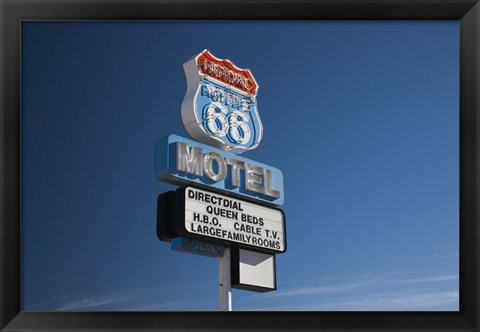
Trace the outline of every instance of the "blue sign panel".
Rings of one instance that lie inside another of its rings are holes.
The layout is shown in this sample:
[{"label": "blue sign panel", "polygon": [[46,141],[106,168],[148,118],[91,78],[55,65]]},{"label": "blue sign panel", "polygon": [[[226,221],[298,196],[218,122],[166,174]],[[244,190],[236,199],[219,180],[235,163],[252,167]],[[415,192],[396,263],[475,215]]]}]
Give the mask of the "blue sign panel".
[{"label": "blue sign panel", "polygon": [[224,247],[225,246],[205,241],[194,239],[189,239],[180,237],[172,239],[171,244],[171,250],[178,251],[186,253],[196,254],[209,257],[222,257],[224,254]]},{"label": "blue sign panel", "polygon": [[242,94],[230,88],[223,86],[205,78],[200,83],[199,90],[196,95],[195,106],[196,116],[204,130],[213,137],[221,141],[233,151],[242,152],[257,146],[261,139],[262,129],[256,106],[256,101],[254,97]]},{"label": "blue sign panel", "polygon": [[165,138],[155,142],[154,171],[156,178],[161,181],[179,185],[194,184],[208,188],[214,188],[234,193],[254,201],[259,201],[273,205],[282,205],[284,201],[284,191],[283,174],[279,169],[241,157],[207,145],[202,144],[192,140],[175,135],[170,135]]}]

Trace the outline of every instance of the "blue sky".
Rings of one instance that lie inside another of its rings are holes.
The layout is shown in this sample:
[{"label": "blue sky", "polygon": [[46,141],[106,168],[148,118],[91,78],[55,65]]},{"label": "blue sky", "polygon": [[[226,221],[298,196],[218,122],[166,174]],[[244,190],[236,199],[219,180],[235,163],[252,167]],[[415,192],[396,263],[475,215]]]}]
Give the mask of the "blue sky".
[{"label": "blue sky", "polygon": [[22,34],[22,310],[218,310],[218,260],[171,251],[169,245],[156,239],[156,196],[177,187],[159,182],[153,176],[153,142],[172,133],[187,137],[180,118],[180,107],[186,88],[182,63],[206,48],[218,57],[231,59],[238,67],[249,68],[259,83],[258,108],[265,134],[258,148],[241,155],[284,171],[288,251],[277,257],[277,291],[263,294],[233,289],[233,310],[458,310],[458,21],[400,22],[255,22],[23,22]]}]

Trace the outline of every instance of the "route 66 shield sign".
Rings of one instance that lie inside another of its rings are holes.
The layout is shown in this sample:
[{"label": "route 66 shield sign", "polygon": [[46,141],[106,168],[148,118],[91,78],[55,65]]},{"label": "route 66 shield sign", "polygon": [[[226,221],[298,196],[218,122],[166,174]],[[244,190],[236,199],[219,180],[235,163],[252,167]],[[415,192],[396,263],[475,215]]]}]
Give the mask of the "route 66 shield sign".
[{"label": "route 66 shield sign", "polygon": [[187,91],[182,104],[181,111],[182,120],[185,128],[191,137],[198,141],[221,149],[227,152],[238,154],[253,149],[258,146],[262,138],[263,129],[257,108],[256,97],[258,89],[258,85],[249,70],[236,67],[231,61],[217,58],[208,51],[204,50],[184,64],[184,69],[187,81]]}]

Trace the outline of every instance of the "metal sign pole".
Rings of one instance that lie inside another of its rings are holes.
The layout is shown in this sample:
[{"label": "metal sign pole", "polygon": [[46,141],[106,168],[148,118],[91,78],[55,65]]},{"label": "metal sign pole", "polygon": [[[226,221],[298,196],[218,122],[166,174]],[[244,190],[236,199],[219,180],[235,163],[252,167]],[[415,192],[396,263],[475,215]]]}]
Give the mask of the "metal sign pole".
[{"label": "metal sign pole", "polygon": [[230,252],[230,247],[225,247],[223,256],[219,257],[219,293],[220,311],[232,311],[231,283],[231,276],[230,259],[231,261]]}]

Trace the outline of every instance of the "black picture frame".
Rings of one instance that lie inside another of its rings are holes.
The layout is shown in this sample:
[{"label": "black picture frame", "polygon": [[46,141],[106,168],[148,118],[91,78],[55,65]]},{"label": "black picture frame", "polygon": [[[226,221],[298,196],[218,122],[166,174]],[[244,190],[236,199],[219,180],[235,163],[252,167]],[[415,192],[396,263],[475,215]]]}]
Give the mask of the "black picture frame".
[{"label": "black picture frame", "polygon": [[[0,106],[0,149],[1,157],[0,232],[1,236],[0,257],[0,331],[154,331],[215,331],[286,331],[374,331],[479,331],[480,266],[479,215],[480,100],[479,96],[480,26],[480,6],[477,0],[280,0],[226,0],[222,1],[204,0],[95,0],[0,0],[1,57]],[[21,22],[26,20],[167,20],[419,20],[458,20],[460,25],[460,199],[460,312],[233,312],[229,313],[211,312],[20,312],[20,305],[20,112],[20,42]]]}]

